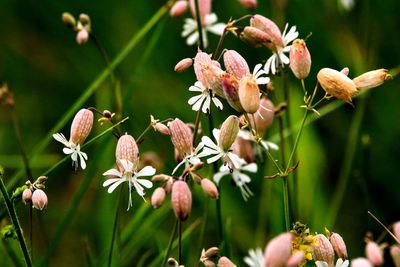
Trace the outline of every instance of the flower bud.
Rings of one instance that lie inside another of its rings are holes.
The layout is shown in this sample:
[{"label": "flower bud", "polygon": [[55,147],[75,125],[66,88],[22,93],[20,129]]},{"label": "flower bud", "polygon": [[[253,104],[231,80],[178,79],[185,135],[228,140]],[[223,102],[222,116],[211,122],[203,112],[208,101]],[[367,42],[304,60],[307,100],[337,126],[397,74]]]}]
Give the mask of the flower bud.
[{"label": "flower bud", "polygon": [[264,267],[285,266],[287,262],[291,256],[293,234],[289,233],[288,231],[277,236],[271,240],[267,245],[265,249],[264,256]]},{"label": "flower bud", "polygon": [[64,12],[62,15],[62,20],[64,24],[71,28],[74,28],[76,25],[76,21],[73,15],[67,12]]},{"label": "flower bud", "polygon": [[255,15],[251,18],[250,22],[250,26],[257,28],[266,33],[269,37],[270,42],[266,43],[265,45],[271,49],[271,50],[276,51],[278,47],[282,48],[284,47],[284,43],[282,37],[282,35],[278,27],[274,22],[263,16],[259,15]]},{"label": "flower bud", "polygon": [[391,77],[391,76],[386,69],[377,69],[379,70],[375,70],[367,72],[353,79],[353,81],[358,90],[361,90],[373,88],[381,85],[382,84]]},{"label": "flower bud", "polygon": [[183,122],[180,119],[176,118],[176,119],[170,122],[169,125],[170,132],[171,136],[171,140],[174,146],[182,156],[190,155],[192,152],[192,132],[190,128]]},{"label": "flower bud", "polygon": [[151,182],[163,182],[168,181],[171,177],[171,176],[163,174],[156,174],[158,175],[154,175],[151,180],[153,181]]},{"label": "flower bud", "polygon": [[222,85],[223,93],[229,105],[236,110],[236,111],[241,112],[243,111],[243,107],[240,103],[238,91],[239,90],[239,86],[238,81],[234,75],[228,73],[224,73],[222,81]]},{"label": "flower bud", "polygon": [[122,165],[120,165],[119,161],[123,159],[128,160],[133,163],[135,170],[138,166],[139,162],[139,150],[135,140],[131,135],[125,134],[120,137],[118,141],[115,154],[117,162],[121,171],[122,171]]},{"label": "flower bud", "polygon": [[257,133],[260,137],[264,136],[266,131],[272,124],[274,117],[275,113],[274,112],[275,108],[273,104],[269,99],[265,98],[261,98],[259,107],[258,111],[254,116],[256,125],[254,125],[253,121],[249,122],[251,123],[252,127],[256,129]]},{"label": "flower bud", "polygon": [[204,192],[210,196],[211,198],[216,199],[217,199],[219,195],[218,190],[216,186],[213,182],[208,179],[202,179],[201,182],[201,186]]},{"label": "flower bud", "polygon": [[156,188],[152,195],[151,199],[151,203],[154,209],[155,208],[159,208],[163,203],[165,199],[166,193],[164,189],[165,188],[159,187],[157,188]]},{"label": "flower bud", "polygon": [[352,98],[357,92],[357,88],[352,80],[342,73],[332,69],[328,68],[323,68],[317,73],[317,78],[322,88],[329,94],[350,104],[352,103]]},{"label": "flower bud", "polygon": [[218,255],[219,252],[219,248],[217,247],[212,247],[208,249],[204,252],[204,257],[209,258],[211,258],[217,255]]},{"label": "flower bud", "polygon": [[322,234],[321,234],[316,235],[316,237],[318,246],[314,247],[313,248],[312,255],[313,253],[313,259],[316,261],[325,261],[328,265],[329,267],[334,266],[334,259],[335,255],[334,250],[331,244],[326,236]]},{"label": "flower bud", "polygon": [[347,252],[346,245],[342,237],[338,234],[333,232],[330,236],[329,238],[333,248],[336,253],[336,255],[340,258],[345,259],[343,260],[347,259]]},{"label": "flower bud", "polygon": [[230,149],[232,145],[236,138],[239,131],[239,119],[236,115],[231,115],[224,121],[220,129],[218,144],[224,151],[226,151]]},{"label": "flower bud", "polygon": [[215,263],[211,260],[206,259],[202,261],[202,262],[205,267],[214,267],[216,266]]},{"label": "flower bud", "polygon": [[398,221],[394,223],[393,226],[393,233],[399,241],[400,239],[400,221]]},{"label": "flower bud", "polygon": [[251,75],[247,75],[240,80],[238,93],[240,102],[245,112],[252,114],[256,112],[258,110],[260,102],[260,93],[259,88],[253,76]]},{"label": "flower bud", "polygon": [[176,1],[172,7],[171,6],[170,13],[169,13],[171,17],[178,17],[184,14],[186,11],[188,7],[188,2],[185,0],[178,0],[180,1]]},{"label": "flower bud", "polygon": [[236,267],[236,265],[228,258],[224,256],[220,258],[219,258],[218,262],[217,267]]},{"label": "flower bud", "polygon": [[221,79],[224,72],[219,68],[221,67],[216,66],[214,62],[208,54],[203,52],[199,51],[196,55],[194,59],[194,63],[193,65],[197,80],[201,82],[206,88],[211,89],[215,92],[218,96],[223,97],[224,95],[222,90]]},{"label": "flower bud", "polygon": [[395,266],[396,267],[400,267],[400,246],[398,245],[392,245],[390,248],[390,254],[392,258],[393,262]]},{"label": "flower bud", "polygon": [[40,189],[37,189],[33,192],[32,197],[32,203],[35,209],[43,210],[46,205],[47,205],[48,201],[47,195],[46,195],[44,191]]},{"label": "flower bud", "polygon": [[240,38],[245,41],[246,41],[255,46],[263,46],[261,45],[267,46],[268,43],[272,43],[269,35],[263,31],[255,27],[250,26],[246,26],[240,35]]},{"label": "flower bud", "polygon": [[224,64],[227,72],[228,72],[234,75],[239,80],[243,77],[249,74],[250,72],[248,65],[246,61],[239,53],[234,50],[228,50],[223,54]]},{"label": "flower bud", "polygon": [[[209,14],[211,13],[211,0],[198,0],[199,10],[200,17],[201,23],[204,27],[205,23],[205,17]],[[192,14],[193,18],[196,18],[196,11],[195,0],[189,0],[190,7]]]},{"label": "flower bud", "polygon": [[305,79],[309,74],[311,66],[311,57],[306,45],[306,43],[301,39],[297,39],[295,40],[294,40],[290,48],[290,67],[294,74],[298,79]]},{"label": "flower bud", "polygon": [[87,109],[82,109],[78,111],[78,112],[75,116],[72,123],[71,127],[70,136],[70,142],[71,142],[76,145],[82,145],[85,140],[90,133],[91,130],[93,125],[93,112]]},{"label": "flower bud", "polygon": [[182,221],[185,221],[188,217],[191,209],[192,201],[192,197],[191,192],[186,182],[182,181],[175,181],[172,187],[171,198],[171,200],[172,206],[176,217]]},{"label": "flower bud", "polygon": [[286,264],[287,267],[294,267],[301,266],[300,263],[304,260],[305,256],[305,255],[304,251],[300,251],[302,250],[298,251],[290,257]]},{"label": "flower bud", "polygon": [[365,249],[365,253],[369,261],[375,266],[379,266],[383,265],[384,260],[383,255],[383,251],[376,242],[370,241],[368,241]]},{"label": "flower bud", "polygon": [[88,31],[84,28],[82,29],[77,32],[76,39],[77,44],[81,45],[85,44],[88,40],[89,39],[89,35]]},{"label": "flower bud", "polygon": [[349,72],[349,68],[348,67],[344,67],[346,68],[343,68],[340,72],[347,76],[348,76]]},{"label": "flower bud", "polygon": [[168,135],[168,136],[170,135],[170,131],[168,127],[165,124],[157,122],[154,126],[154,129],[158,132],[159,132],[164,135]]},{"label": "flower bud", "polygon": [[26,205],[29,201],[30,203],[32,198],[32,193],[31,189],[26,188],[26,190],[25,188],[22,194],[22,200]]},{"label": "flower bud", "polygon": [[89,15],[85,14],[86,13],[81,13],[79,16],[79,20],[82,24],[83,26],[90,25],[90,19]]},{"label": "flower bud", "polygon": [[[185,58],[181,60],[175,65],[174,71],[179,73],[185,71],[190,67],[192,66],[193,62],[192,58]],[[181,2],[185,2],[187,1],[183,1]]]},{"label": "flower bud", "polygon": [[231,148],[234,154],[238,155],[239,157],[243,159],[248,163],[256,162],[255,161],[255,155],[253,149],[252,144],[250,140],[247,140],[239,136],[238,136],[233,144]]},{"label": "flower bud", "polygon": [[239,0],[239,3],[246,8],[251,9],[255,9],[257,6],[257,0]]},{"label": "flower bud", "polygon": [[373,266],[366,258],[358,257],[360,258],[353,259],[351,262],[350,267],[373,267]]}]

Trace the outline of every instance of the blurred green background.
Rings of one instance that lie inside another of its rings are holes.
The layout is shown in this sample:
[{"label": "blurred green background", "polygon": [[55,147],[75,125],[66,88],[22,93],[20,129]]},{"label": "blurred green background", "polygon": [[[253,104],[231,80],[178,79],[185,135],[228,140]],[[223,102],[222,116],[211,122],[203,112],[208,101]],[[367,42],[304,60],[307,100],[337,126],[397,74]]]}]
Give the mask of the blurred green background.
[{"label": "blurred green background", "polygon": [[[13,93],[26,151],[31,154],[59,120],[106,66],[92,42],[79,47],[75,41],[75,33],[61,22],[61,14],[67,11],[76,16],[83,12],[90,15],[94,32],[112,60],[165,2],[160,0],[142,1],[22,1],[0,0],[0,82],[6,82]],[[396,78],[354,100],[354,107],[344,104],[306,127],[299,148],[299,196],[295,201],[299,211],[296,218],[309,225],[312,232],[324,230],[339,177],[348,175],[349,181],[332,231],[340,233],[347,242],[350,259],[363,255],[365,233],[370,230],[377,239],[384,231],[366,212],[371,211],[387,225],[399,219],[400,199],[398,195],[399,184],[400,134],[399,82]],[[305,84],[310,91],[314,86],[316,73],[323,67],[338,69],[349,66],[351,78],[366,71],[379,68],[393,69],[399,67],[400,52],[399,45],[400,2],[396,0],[371,1],[356,1],[353,9],[347,12],[332,0],[288,1],[282,0],[260,1],[257,10],[246,10],[237,1],[220,0],[213,3],[213,9],[221,21],[257,13],[270,17],[282,30],[286,22],[297,27],[302,39],[312,32],[307,44],[312,57],[312,71]],[[86,149],[89,156],[88,170],[73,172],[69,162],[52,172],[47,183],[48,207],[42,212],[33,211],[33,259],[49,266],[97,266],[106,265],[118,193],[109,195],[102,186],[102,173],[113,166],[116,140],[110,133]],[[148,126],[150,114],[161,119],[178,117],[187,122],[194,122],[195,114],[186,102],[193,95],[186,89],[196,81],[192,70],[179,74],[173,71],[174,65],[182,58],[194,56],[198,48],[187,46],[181,35],[183,18],[170,18],[167,13],[114,71],[120,82],[123,96],[123,115],[131,118],[121,128],[136,137]],[[222,181],[222,214],[229,245],[225,250],[239,266],[244,266],[242,259],[249,248],[263,247],[271,237],[284,230],[281,180],[263,180],[263,173],[272,174],[274,170],[268,162],[249,184],[256,196],[245,202],[226,176]],[[159,266],[174,223],[169,201],[159,210],[152,210],[151,206],[134,195],[134,208],[125,212],[126,195],[124,186],[116,248],[114,266]],[[192,215],[183,227],[192,231],[184,241],[184,259],[187,266],[193,266],[202,248],[217,245],[214,201],[207,199],[199,187],[195,185]],[[16,176],[23,168],[10,109],[0,106],[0,164],[6,168],[5,181],[9,184],[13,176],[20,186],[28,179],[25,175]],[[168,138],[151,131],[140,146],[140,152],[155,151],[166,164],[159,172],[170,173],[174,165],[172,144]],[[271,52],[264,48],[253,48],[229,34],[223,48],[235,49],[247,59],[251,68],[269,57]],[[62,158],[61,145],[53,140],[31,163],[35,179]],[[110,80],[106,79],[82,107],[94,106],[100,110],[115,108]],[[292,100],[292,120],[296,125],[302,117],[300,84],[288,70]],[[0,244],[0,266],[14,266],[7,249],[14,249],[19,256],[18,242],[9,240]],[[77,211],[71,213],[67,224],[61,225],[76,193],[81,188],[83,196]],[[29,232],[29,209],[21,203],[17,207],[26,237]],[[232,111],[227,109],[212,118],[218,126]],[[282,79],[275,78],[275,92],[282,100]],[[209,53],[215,49],[218,38],[210,35]],[[277,142],[277,124],[267,134]],[[58,243],[53,237],[57,231],[65,232]],[[71,118],[61,131],[68,136]],[[93,136],[106,128],[95,124]],[[2,224],[6,221],[5,207],[1,203]],[[205,210],[209,210],[207,224],[203,220]],[[43,261],[49,247],[54,248]],[[207,119],[203,116],[203,125],[207,125]],[[170,255],[177,256],[175,248]],[[203,227],[206,234],[201,238]]]}]

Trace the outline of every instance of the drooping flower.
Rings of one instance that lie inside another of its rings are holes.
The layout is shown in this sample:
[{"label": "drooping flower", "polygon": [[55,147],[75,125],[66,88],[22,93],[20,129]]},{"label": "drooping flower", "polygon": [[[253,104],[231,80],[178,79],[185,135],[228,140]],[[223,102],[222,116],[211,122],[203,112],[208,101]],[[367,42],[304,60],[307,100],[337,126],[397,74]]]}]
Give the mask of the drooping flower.
[{"label": "drooping flower", "polygon": [[264,265],[264,256],[263,252],[261,248],[256,248],[258,249],[250,249],[248,253],[249,255],[244,258],[244,262],[250,267],[263,267]]},{"label": "drooping flower", "polygon": [[205,88],[203,84],[199,81],[198,80],[195,84],[189,87],[189,91],[196,92],[200,92],[200,94],[192,97],[188,100],[188,104],[192,106],[192,110],[197,111],[201,108],[202,112],[207,114],[210,113],[211,109],[211,101],[217,108],[217,109],[221,110],[223,109],[223,105],[221,101],[216,97],[214,92]]}]

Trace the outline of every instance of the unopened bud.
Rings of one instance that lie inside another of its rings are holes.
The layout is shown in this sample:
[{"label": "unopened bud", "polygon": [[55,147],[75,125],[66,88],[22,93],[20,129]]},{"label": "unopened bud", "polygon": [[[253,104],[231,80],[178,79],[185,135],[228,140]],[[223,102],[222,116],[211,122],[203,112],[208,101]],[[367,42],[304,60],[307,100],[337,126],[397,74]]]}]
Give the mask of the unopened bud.
[{"label": "unopened bud", "polygon": [[265,98],[261,98],[259,107],[258,111],[254,116],[256,125],[251,121],[252,126],[257,132],[260,137],[264,136],[266,131],[272,124],[274,117],[275,113],[274,112],[275,108],[273,104],[269,99]]},{"label": "unopened bud", "polygon": [[284,43],[282,37],[282,35],[278,27],[274,22],[267,18],[263,16],[259,15],[255,15],[251,18],[250,22],[250,26],[257,28],[264,32],[268,35],[271,42],[266,43],[265,45],[271,49],[271,50],[276,51],[278,47],[282,48],[284,47]]},{"label": "unopened bud", "polygon": [[194,59],[194,63],[193,65],[197,80],[201,82],[207,89],[212,89],[214,93],[215,93],[219,96],[223,97],[222,87],[221,83],[221,79],[224,72],[220,67],[216,66],[214,62],[208,54],[203,52],[199,51],[196,55]]},{"label": "unopened bud", "polygon": [[164,174],[156,174],[158,175],[154,175],[151,180],[153,181],[151,182],[163,182],[167,181],[172,177]]},{"label": "unopened bud", "polygon": [[[181,60],[175,65],[174,71],[179,73],[184,71],[191,67],[193,63],[193,62],[192,58],[185,58]],[[183,1],[181,2],[185,2],[187,1]]]},{"label": "unopened bud", "polygon": [[267,245],[265,249],[264,256],[264,266],[285,266],[285,265],[291,256],[293,234],[287,232],[279,235],[272,239]]},{"label": "unopened bud", "polygon": [[304,251],[300,251],[302,250],[298,251],[290,257],[286,264],[287,267],[294,267],[301,266],[300,263],[304,260],[305,256],[305,255]]},{"label": "unopened bud", "polygon": [[193,172],[190,172],[190,174],[192,178],[195,183],[200,185],[203,179],[203,177],[195,172],[191,171]]},{"label": "unopened bud", "polygon": [[373,88],[381,85],[382,84],[391,77],[391,76],[386,69],[377,69],[379,70],[375,70],[367,72],[353,79],[353,81],[358,90],[361,90]]},{"label": "unopened bud", "polygon": [[172,206],[176,217],[182,221],[185,221],[188,217],[191,210],[192,201],[192,197],[191,192],[186,182],[182,181],[175,181],[172,187],[171,198],[171,200]]},{"label": "unopened bud", "polygon": [[31,189],[24,189],[23,193],[22,194],[22,201],[26,204],[30,202],[31,202],[32,197],[32,193]]},{"label": "unopened bud", "polygon": [[400,239],[400,221],[398,221],[394,223],[393,226],[393,233],[399,241]]},{"label": "unopened bud", "polygon": [[180,1],[176,1],[172,7],[171,6],[170,13],[169,13],[171,17],[178,17],[184,14],[188,8],[188,2],[185,0],[178,0]]},{"label": "unopened bud", "polygon": [[328,265],[329,266],[334,266],[334,259],[335,255],[334,250],[331,244],[326,236],[322,234],[317,234],[319,235],[316,235],[317,242],[317,246],[313,247],[313,259],[316,261],[325,261]]},{"label": "unopened bud", "polygon": [[201,186],[204,192],[210,196],[211,198],[216,199],[217,199],[219,195],[218,190],[216,186],[213,182],[208,179],[202,179],[201,182]]},{"label": "unopened bud", "polygon": [[240,38],[245,41],[246,41],[254,46],[263,46],[261,45],[267,46],[268,43],[272,43],[269,35],[263,31],[255,27],[250,26],[246,26],[240,35]]},{"label": "unopened bud", "polygon": [[247,140],[239,136],[238,136],[233,144],[231,148],[234,154],[238,155],[239,157],[243,159],[248,163],[256,162],[255,161],[255,155],[254,153],[252,144],[250,140]]},{"label": "unopened bud", "polygon": [[165,124],[157,122],[154,126],[154,129],[158,132],[159,132],[164,135],[168,135],[168,136],[170,135],[170,131],[168,127]]},{"label": "unopened bud", "polygon": [[83,26],[90,25],[90,19],[89,15],[82,13],[81,13],[79,17],[79,21],[81,22]]},{"label": "unopened bud", "polygon": [[390,248],[390,254],[392,258],[393,262],[395,266],[396,267],[400,267],[400,246],[398,245],[392,245]]},{"label": "unopened bud", "polygon": [[357,93],[357,89],[353,81],[341,72],[328,68],[323,68],[317,73],[317,78],[321,86],[328,94],[346,102],[350,104],[352,103],[352,97]]},{"label": "unopened bud", "polygon": [[[205,19],[206,16],[211,13],[211,0],[198,0],[198,5],[201,23],[204,26],[206,22]],[[190,7],[192,14],[193,18],[196,18],[196,11],[195,0],[189,0]]]},{"label": "unopened bud", "polygon": [[365,249],[365,253],[369,261],[375,266],[379,266],[383,265],[384,260],[383,255],[383,251],[376,242],[370,241],[368,241]]},{"label": "unopened bud", "polygon": [[294,74],[298,79],[305,79],[309,74],[311,66],[311,56],[308,50],[305,42],[301,39],[297,39],[295,40],[294,40],[290,48],[290,67]]},{"label": "unopened bud", "polygon": [[224,121],[220,129],[218,144],[224,151],[226,151],[230,149],[232,145],[236,138],[239,131],[239,119],[236,115],[231,115]]},{"label": "unopened bud", "polygon": [[351,262],[350,267],[373,267],[373,264],[370,262],[365,258],[359,257],[360,258],[353,259]]},{"label": "unopened bud", "polygon": [[226,99],[230,106],[236,110],[236,111],[241,112],[243,111],[243,108],[240,102],[238,90],[239,90],[239,86],[237,78],[233,75],[228,73],[224,73],[222,80],[222,85],[223,93]]},{"label": "unopened bud", "polygon": [[40,189],[37,189],[33,192],[32,197],[32,202],[33,206],[37,209],[42,210],[44,209],[48,202],[48,200],[47,196],[44,191]]},{"label": "unopened bud", "polygon": [[88,109],[82,109],[78,111],[78,112],[75,116],[72,123],[71,127],[70,136],[70,142],[71,142],[76,145],[82,145],[85,140],[88,136],[89,135],[93,125],[93,112]]},{"label": "unopened bud", "polygon": [[238,93],[240,102],[245,112],[252,114],[256,112],[258,110],[260,102],[260,93],[259,88],[253,76],[251,75],[247,75],[240,80]]},{"label": "unopened bud", "polygon": [[219,252],[219,248],[217,247],[212,247],[208,249],[204,252],[204,257],[209,258],[211,258],[217,255],[218,255]]},{"label": "unopened bud", "polygon": [[202,261],[202,262],[205,267],[216,267],[215,263],[211,260],[206,259]]},{"label": "unopened bud", "polygon": [[223,54],[224,64],[227,72],[228,72],[234,75],[239,80],[243,77],[249,74],[250,72],[248,65],[246,61],[239,53],[234,50],[228,50]]},{"label": "unopened bud", "polygon": [[171,140],[174,146],[182,156],[190,155],[192,152],[192,132],[190,128],[183,122],[180,119],[176,118],[176,119],[170,122],[169,125]]},{"label": "unopened bud", "polygon": [[217,267],[236,267],[236,265],[228,258],[224,256],[220,258],[219,259],[217,265]]},{"label": "unopened bud", "polygon": [[348,76],[349,72],[349,68],[348,67],[344,67],[346,68],[343,68],[340,72],[347,76]]},{"label": "unopened bud", "polygon": [[76,25],[76,21],[73,15],[67,12],[64,12],[62,15],[62,20],[64,24],[71,28],[74,28]]},{"label": "unopened bud", "polygon": [[135,170],[138,166],[139,162],[139,150],[135,140],[131,135],[125,134],[119,138],[117,145],[115,154],[116,156],[117,163],[119,166],[120,170],[122,170],[122,165],[120,165],[119,161],[122,160],[127,160],[133,163]]},{"label": "unopened bud", "polygon": [[165,199],[166,193],[164,189],[165,188],[159,187],[157,188],[156,188],[152,195],[151,199],[151,203],[154,209],[155,208],[159,208],[163,203]]},{"label": "unopened bud", "polygon": [[255,9],[257,6],[257,0],[239,0],[239,3],[246,8],[251,9]]},{"label": "unopened bud", "polygon": [[342,237],[338,234],[333,232],[330,236],[329,238],[333,248],[336,253],[336,255],[340,258],[345,259],[343,260],[347,259],[347,252],[346,245]]},{"label": "unopened bud", "polygon": [[89,35],[88,31],[84,28],[80,30],[77,33],[76,38],[76,42],[80,45],[82,45],[86,43],[89,39]]}]

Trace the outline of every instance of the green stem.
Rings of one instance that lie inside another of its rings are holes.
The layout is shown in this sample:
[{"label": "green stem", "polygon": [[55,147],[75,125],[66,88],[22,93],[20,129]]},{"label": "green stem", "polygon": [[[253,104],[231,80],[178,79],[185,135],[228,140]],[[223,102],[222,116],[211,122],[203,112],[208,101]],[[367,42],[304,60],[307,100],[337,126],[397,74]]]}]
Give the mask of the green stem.
[{"label": "green stem", "polygon": [[286,231],[289,231],[290,229],[290,224],[291,220],[290,213],[290,208],[289,193],[288,178],[289,177],[285,176],[283,178],[282,176],[283,182],[283,196],[285,220]]},{"label": "green stem", "polygon": [[195,9],[197,25],[198,29],[199,37],[199,47],[201,51],[203,51],[205,47],[204,48],[204,43],[202,27],[201,19],[200,14],[199,5],[199,1],[197,0],[194,1],[195,5]]},{"label": "green stem", "polygon": [[116,206],[114,219],[112,235],[110,243],[110,247],[108,259],[108,265],[106,266],[110,267],[112,263],[113,252],[114,248],[114,243],[117,230],[118,226],[118,216],[120,203],[121,197],[122,196],[121,192],[122,186],[118,192],[118,198]]},{"label": "green stem", "polygon": [[9,196],[7,192],[7,190],[3,181],[3,177],[4,171],[3,167],[0,166],[0,189],[4,199],[8,212],[15,229],[19,242],[21,249],[23,253],[26,265],[26,266],[31,267],[32,263],[26,244],[19,222],[18,218],[13,205]]},{"label": "green stem", "polygon": [[[1,240],[3,246],[5,250],[15,267],[22,267],[24,266],[19,256],[15,251],[13,246],[11,246],[10,242],[4,239]],[[2,262],[3,264],[5,263],[3,262]]]},{"label": "green stem", "polygon": [[305,122],[306,122],[309,111],[310,110],[306,109],[302,120],[301,123],[300,128],[297,134],[293,147],[286,166],[285,173],[287,173],[288,172],[290,167],[291,167],[291,163],[293,159],[297,149],[297,147],[299,143],[302,132],[304,128]]},{"label": "green stem", "polygon": [[281,155],[281,161],[283,166],[286,166],[286,161],[285,148],[285,144],[284,129],[283,120],[281,115],[279,115],[278,118],[279,133],[280,139],[280,143],[281,149],[280,147]]},{"label": "green stem", "polygon": [[178,220],[178,261],[181,266],[182,264],[182,221],[180,219],[176,219]]},{"label": "green stem", "polygon": [[172,232],[171,230],[171,235],[169,240],[167,248],[164,255],[164,259],[163,259],[161,267],[165,267],[167,263],[168,258],[173,244],[174,238],[176,234],[176,229],[177,231],[179,221],[177,220],[175,224],[174,225]]}]

